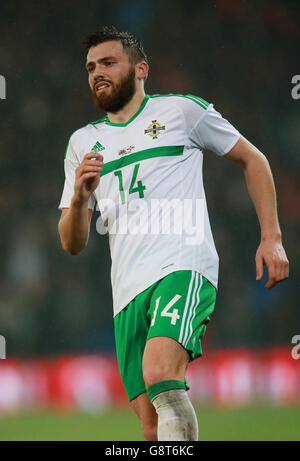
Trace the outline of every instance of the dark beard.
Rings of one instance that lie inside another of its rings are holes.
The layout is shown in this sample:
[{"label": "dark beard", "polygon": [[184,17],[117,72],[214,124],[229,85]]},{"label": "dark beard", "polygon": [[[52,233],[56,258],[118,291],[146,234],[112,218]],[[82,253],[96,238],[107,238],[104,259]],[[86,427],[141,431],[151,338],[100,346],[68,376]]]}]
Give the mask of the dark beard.
[{"label": "dark beard", "polygon": [[133,66],[129,71],[127,75],[123,78],[121,82],[115,85],[111,84],[112,90],[110,95],[103,94],[98,96],[93,89],[92,93],[95,105],[106,112],[115,113],[122,109],[131,99],[135,92],[135,69]]}]

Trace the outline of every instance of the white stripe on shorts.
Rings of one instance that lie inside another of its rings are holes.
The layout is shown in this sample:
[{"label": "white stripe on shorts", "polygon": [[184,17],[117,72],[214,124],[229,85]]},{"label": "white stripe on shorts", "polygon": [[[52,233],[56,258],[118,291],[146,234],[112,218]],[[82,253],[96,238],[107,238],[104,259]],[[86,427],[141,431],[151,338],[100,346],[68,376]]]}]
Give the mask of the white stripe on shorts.
[{"label": "white stripe on shorts", "polygon": [[[186,347],[193,333],[192,324],[196,315],[196,309],[199,304],[200,300],[200,292],[203,282],[202,274],[201,276],[199,273],[200,279],[200,284],[197,290],[197,299],[195,304],[194,305],[193,310],[193,314],[189,324],[189,331],[190,331],[188,336],[186,340],[186,334],[185,336],[183,344],[184,347]],[[188,326],[187,324],[186,333],[187,334],[188,332]]]},{"label": "white stripe on shorts", "polygon": [[195,277],[195,282],[193,296],[192,302],[189,307],[188,312],[188,316],[187,320],[185,324],[185,331],[182,344],[184,345],[186,341],[188,334],[190,322],[194,307],[197,305],[196,294],[198,291],[200,274],[197,271]]},{"label": "white stripe on shorts", "polygon": [[188,292],[185,305],[183,316],[181,324],[181,328],[179,337],[179,341],[181,344],[183,336],[184,332],[185,318],[188,311],[188,307],[190,303],[191,294],[195,273],[196,272],[192,271],[191,276],[190,284],[189,285]]},{"label": "white stripe on shorts", "polygon": [[[180,334],[179,341],[183,346],[185,345],[187,336],[189,331],[189,323],[191,329],[191,318],[193,311],[196,311],[197,304],[197,300],[199,296],[198,292],[202,284],[202,280],[199,288],[199,282],[200,274],[197,272],[193,272],[193,276],[189,286],[188,294],[183,316]],[[190,293],[192,286],[194,278],[195,278],[195,282],[192,295]],[[185,319],[187,315],[187,321]]]}]

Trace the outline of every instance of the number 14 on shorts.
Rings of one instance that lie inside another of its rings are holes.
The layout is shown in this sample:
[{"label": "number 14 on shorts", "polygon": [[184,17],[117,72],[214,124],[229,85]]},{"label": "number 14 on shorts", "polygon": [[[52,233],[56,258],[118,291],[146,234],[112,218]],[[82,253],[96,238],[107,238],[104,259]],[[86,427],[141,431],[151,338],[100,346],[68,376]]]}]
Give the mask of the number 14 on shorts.
[{"label": "number 14 on shorts", "polygon": [[[178,314],[178,309],[174,308],[170,313],[170,310],[173,306],[182,296],[177,294],[169,302],[163,309],[160,315],[162,317],[170,317],[171,319],[171,325],[176,325],[177,320],[181,319],[180,318]],[[154,309],[151,325],[152,326],[155,324],[157,313],[159,306],[161,298],[161,295],[160,297],[156,299],[155,304],[155,311]]]}]

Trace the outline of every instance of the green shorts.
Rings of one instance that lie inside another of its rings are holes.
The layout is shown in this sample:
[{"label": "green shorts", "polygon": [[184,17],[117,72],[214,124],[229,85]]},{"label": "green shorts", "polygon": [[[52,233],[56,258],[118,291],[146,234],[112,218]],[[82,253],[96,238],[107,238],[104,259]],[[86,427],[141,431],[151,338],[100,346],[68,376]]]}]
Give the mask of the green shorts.
[{"label": "green shorts", "polygon": [[203,355],[201,343],[209,320],[209,315],[213,312],[216,298],[216,288],[203,276],[199,272],[189,271],[176,271],[159,280],[134,298],[114,319],[115,327],[116,350],[121,377],[130,402],[146,390],[143,378],[142,361],[145,346],[148,339],[160,336],[172,338],[177,341],[188,351],[191,361]]}]

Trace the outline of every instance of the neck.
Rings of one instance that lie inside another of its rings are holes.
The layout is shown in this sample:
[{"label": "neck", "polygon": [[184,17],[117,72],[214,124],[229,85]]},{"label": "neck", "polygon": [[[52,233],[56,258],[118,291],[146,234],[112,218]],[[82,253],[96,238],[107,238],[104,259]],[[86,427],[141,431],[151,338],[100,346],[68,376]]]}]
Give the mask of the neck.
[{"label": "neck", "polygon": [[140,88],[142,89],[137,90],[130,101],[119,111],[115,113],[107,113],[110,122],[113,123],[120,124],[127,123],[139,109],[145,97],[145,93],[144,89]]}]

